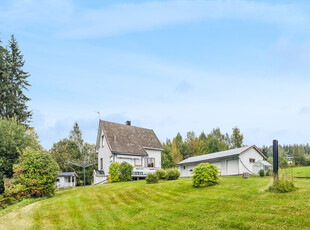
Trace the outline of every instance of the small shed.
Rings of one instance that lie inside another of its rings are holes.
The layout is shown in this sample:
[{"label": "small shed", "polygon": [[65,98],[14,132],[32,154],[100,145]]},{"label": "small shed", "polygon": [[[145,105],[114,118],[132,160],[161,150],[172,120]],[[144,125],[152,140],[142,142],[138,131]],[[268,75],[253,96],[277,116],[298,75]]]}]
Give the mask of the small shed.
[{"label": "small shed", "polygon": [[261,161],[257,161],[253,166],[253,174],[257,174],[258,175],[260,170],[262,169],[266,172],[268,170],[272,168],[272,165],[268,162],[264,160],[259,160]]},{"label": "small shed", "polygon": [[56,183],[56,187],[59,188],[75,187],[76,185],[76,178],[79,176],[74,172],[61,172],[58,176]]}]

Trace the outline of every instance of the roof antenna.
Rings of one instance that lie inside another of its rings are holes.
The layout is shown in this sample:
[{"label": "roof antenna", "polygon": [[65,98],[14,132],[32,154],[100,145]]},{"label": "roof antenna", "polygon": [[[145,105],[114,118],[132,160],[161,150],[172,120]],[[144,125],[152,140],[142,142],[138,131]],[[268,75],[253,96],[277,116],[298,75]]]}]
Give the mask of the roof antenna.
[{"label": "roof antenna", "polygon": [[100,121],[101,115],[100,117],[100,112],[98,111],[93,111],[98,114],[98,115]]}]

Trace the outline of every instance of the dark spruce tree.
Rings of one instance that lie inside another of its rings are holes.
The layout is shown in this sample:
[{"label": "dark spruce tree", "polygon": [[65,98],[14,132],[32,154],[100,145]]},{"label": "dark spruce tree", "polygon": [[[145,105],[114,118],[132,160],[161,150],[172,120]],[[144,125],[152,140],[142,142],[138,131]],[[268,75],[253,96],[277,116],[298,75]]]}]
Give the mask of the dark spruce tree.
[{"label": "dark spruce tree", "polygon": [[0,115],[2,115],[4,114],[5,104],[5,99],[9,84],[8,83],[8,78],[6,77],[5,70],[5,53],[8,51],[1,45],[2,43],[0,39]]},{"label": "dark spruce tree", "polygon": [[26,103],[31,100],[26,96],[24,92],[27,91],[30,85],[27,79],[31,75],[23,70],[25,62],[22,55],[17,42],[13,34],[5,50],[1,47],[2,50],[1,55],[1,83],[0,96],[1,100],[0,109],[0,115],[3,117],[10,118],[15,117],[22,124],[26,124],[30,122],[32,116],[32,112],[28,110]]}]

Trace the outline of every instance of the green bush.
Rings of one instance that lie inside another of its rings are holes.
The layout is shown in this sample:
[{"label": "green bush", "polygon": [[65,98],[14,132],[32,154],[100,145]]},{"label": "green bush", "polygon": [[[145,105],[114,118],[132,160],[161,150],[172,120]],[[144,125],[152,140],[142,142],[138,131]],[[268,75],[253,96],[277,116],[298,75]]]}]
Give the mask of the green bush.
[{"label": "green bush", "polygon": [[35,151],[28,148],[23,154],[19,160],[19,164],[14,165],[14,178],[16,178],[15,184],[16,182],[26,187],[31,193],[31,197],[35,197],[52,196],[55,191],[55,185],[59,172],[59,168],[58,164],[54,161],[52,157],[49,153],[42,151]]},{"label": "green bush", "polygon": [[200,164],[194,168],[193,183],[194,187],[204,187],[211,186],[217,184],[218,184],[219,179],[218,172],[218,168],[214,165],[207,163],[202,163]]},{"label": "green bush", "polygon": [[156,174],[154,173],[148,173],[146,177],[146,182],[147,184],[151,184],[158,183],[158,178]]},{"label": "green bush", "polygon": [[297,188],[294,183],[293,178],[294,177],[290,174],[286,174],[285,172],[283,173],[282,173],[278,176],[278,180],[273,182],[273,183],[268,189],[268,191],[272,192],[281,193],[285,193],[297,190]]},{"label": "green bush", "polygon": [[120,180],[120,164],[117,162],[113,163],[112,163],[109,168],[110,181],[113,182],[119,182]]},{"label": "green bush", "polygon": [[0,172],[0,194],[4,193],[5,188],[4,185],[4,176],[2,172]]},{"label": "green bush", "polygon": [[120,181],[131,181],[132,179],[133,166],[129,164],[126,162],[122,162],[120,165],[119,170],[120,174],[119,179],[120,177]]},{"label": "green bush", "polygon": [[14,175],[13,179],[6,180],[4,193],[0,197],[0,207],[4,208],[8,205],[10,205],[20,201],[26,198],[34,198],[48,196],[52,196],[54,193],[56,188],[55,184],[58,176],[59,171],[59,167],[57,163],[52,159],[51,155],[45,152],[41,151],[35,151],[31,149],[26,149],[23,154],[20,158],[18,164],[14,165]]},{"label": "green bush", "polygon": [[169,168],[171,169],[167,169],[166,172],[165,178],[168,180],[177,180],[179,178],[180,174],[181,173],[177,170],[179,169]]},{"label": "green bush", "polygon": [[265,172],[262,168],[259,172],[259,176],[262,177],[266,176],[265,175]]},{"label": "green bush", "polygon": [[270,169],[268,169],[265,174],[267,176],[271,176],[272,174],[272,170]]},{"label": "green bush", "polygon": [[160,169],[156,171],[155,174],[158,178],[159,179],[165,179],[166,177],[166,171],[164,169]]}]

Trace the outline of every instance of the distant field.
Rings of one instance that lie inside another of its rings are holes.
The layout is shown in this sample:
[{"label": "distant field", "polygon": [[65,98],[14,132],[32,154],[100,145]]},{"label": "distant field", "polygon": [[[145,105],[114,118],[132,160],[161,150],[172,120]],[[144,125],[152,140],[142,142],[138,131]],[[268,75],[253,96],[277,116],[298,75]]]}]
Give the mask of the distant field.
[{"label": "distant field", "polygon": [[292,168],[293,175],[296,177],[310,177],[310,166],[306,167],[298,167]]},{"label": "distant field", "polygon": [[138,181],[82,187],[60,192],[54,197],[36,202],[23,207],[13,207],[11,211],[6,213],[0,212],[0,229],[261,229],[310,229],[310,180],[300,179],[295,180],[299,190],[286,194],[279,194],[264,192],[271,178],[265,177],[251,177],[245,180],[238,176],[232,176],[220,178],[220,184],[212,187],[199,189],[192,188],[192,178],[185,178],[174,181],[162,181],[158,184],[149,185],[142,181]]}]

